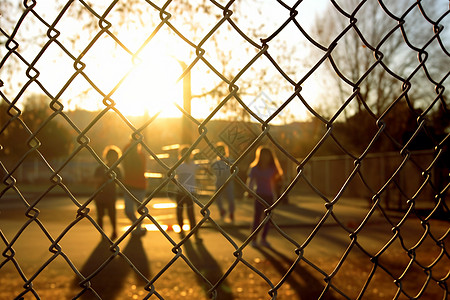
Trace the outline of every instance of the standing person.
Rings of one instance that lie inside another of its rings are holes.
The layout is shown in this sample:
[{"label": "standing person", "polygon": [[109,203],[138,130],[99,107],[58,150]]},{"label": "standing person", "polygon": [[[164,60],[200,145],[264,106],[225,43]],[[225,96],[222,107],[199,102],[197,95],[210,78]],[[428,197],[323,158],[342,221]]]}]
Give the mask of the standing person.
[{"label": "standing person", "polygon": [[[215,176],[216,179],[215,184],[216,191],[223,186],[230,175],[230,169],[228,165],[224,159],[228,158],[228,148],[225,144],[219,143],[215,146],[217,150],[220,155],[211,165],[212,172]],[[228,212],[230,220],[233,224],[234,220],[234,212],[235,208],[234,195],[234,186],[231,180],[224,188],[221,193],[217,195],[216,200],[217,206],[218,206],[221,219],[223,221],[227,212],[224,207],[223,202],[223,197],[225,196],[228,202]]]},{"label": "standing person", "polygon": [[[272,150],[263,146],[261,146],[256,150],[255,159],[250,165],[249,180],[249,188],[252,190],[268,204],[270,205],[274,203],[275,191],[275,187],[278,180],[280,180],[283,173],[278,160],[275,154]],[[255,231],[260,224],[264,209],[264,206],[255,198],[254,205],[254,217],[252,231]],[[266,240],[270,223],[268,221],[262,230],[261,239],[261,245],[263,246],[270,247],[270,244]],[[252,242],[252,246],[257,247],[257,237],[256,235]]]},{"label": "standing person", "polygon": [[[190,193],[196,197],[196,180],[195,176],[199,166],[192,161],[191,153],[185,159],[183,163],[178,166],[176,170],[176,178],[179,183]],[[181,229],[181,234],[184,235],[183,226],[183,208],[186,207],[188,217],[191,231],[196,225],[194,211],[194,203],[191,197],[182,190],[180,190],[176,197],[177,203],[176,211],[178,223]],[[185,146],[181,146],[179,152],[179,158],[183,157],[189,150],[189,147]],[[195,235],[196,241],[202,241],[199,237],[198,230]]]},{"label": "standing person", "polygon": [[[107,167],[101,165],[96,168],[94,176],[97,184],[97,188],[101,190],[95,198],[95,200],[97,211],[97,223],[103,230],[103,218],[106,211],[107,211],[112,227],[112,233],[110,237],[112,241],[117,237],[116,204],[117,195],[115,182],[113,181],[108,182],[111,178],[108,172],[110,167],[117,161],[121,154],[120,149],[114,145],[106,146],[103,152],[103,158],[105,159]],[[116,174],[116,178],[121,179],[121,170],[116,166],[113,170]]]},{"label": "standing person", "polygon": [[[137,200],[141,201],[145,198],[146,188],[146,181],[145,177],[146,161],[144,153],[143,154],[141,144],[133,145],[131,140],[125,147],[123,151],[124,154],[123,165],[124,176],[122,181],[129,192],[124,191],[124,196],[125,214],[133,224],[138,219],[135,214],[138,205],[129,193],[131,193]],[[145,228],[143,228],[141,223],[139,223],[136,228],[136,233],[145,234]]]}]

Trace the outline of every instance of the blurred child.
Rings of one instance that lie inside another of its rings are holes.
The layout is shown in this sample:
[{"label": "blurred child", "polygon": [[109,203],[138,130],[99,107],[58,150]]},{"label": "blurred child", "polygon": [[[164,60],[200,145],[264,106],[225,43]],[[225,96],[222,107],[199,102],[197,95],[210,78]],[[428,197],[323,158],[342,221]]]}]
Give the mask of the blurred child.
[{"label": "blurred child", "polygon": [[[261,146],[256,150],[255,159],[250,165],[249,178],[249,188],[255,192],[260,197],[269,205],[274,203],[276,183],[280,180],[283,173],[275,153],[270,149],[266,147]],[[254,217],[252,231],[255,231],[259,225],[261,221],[265,207],[258,199],[255,199],[254,204]],[[266,240],[270,223],[268,221],[262,230],[261,241],[261,246],[270,247],[270,245]],[[252,246],[257,247],[257,237],[256,235],[252,242]]]},{"label": "blurred child", "polygon": [[[199,166],[195,164],[191,157],[190,153],[185,159],[182,164],[179,165],[176,170],[176,178],[179,183],[188,191],[193,195],[196,196],[197,192],[196,182],[196,178],[195,176]],[[191,197],[182,190],[180,190],[176,197],[177,203],[176,211],[177,215],[177,220],[179,225],[181,229],[181,234],[184,235],[183,229],[183,208],[186,207],[191,230],[195,227],[194,203]],[[189,149],[187,146],[181,146],[179,152],[179,158],[183,157]],[[201,241],[197,232],[195,235],[197,241]]]},{"label": "blurred child", "polygon": [[[146,158],[144,153],[142,150],[142,145],[138,144],[134,145],[132,140],[130,140],[123,150],[124,155],[122,163],[124,174],[122,182],[129,192],[125,191],[123,196],[125,208],[125,214],[132,223],[133,224],[137,221],[136,212],[138,204],[134,198],[142,202],[146,195],[146,180],[145,176],[146,164]],[[142,226],[142,222],[139,222],[134,231],[135,234],[142,235],[146,234],[146,228]]]},{"label": "blurred child", "polygon": [[[216,147],[217,150],[220,154],[215,161],[211,164],[211,168],[212,172],[215,176],[216,180],[215,185],[216,191],[223,186],[231,174],[230,169],[228,165],[225,160],[228,156],[228,147],[224,144],[218,143]],[[234,222],[234,212],[235,208],[234,197],[234,182],[230,181],[224,188],[221,193],[217,195],[216,199],[216,203],[219,209],[221,220],[223,221],[227,212],[224,207],[223,202],[224,195],[226,197],[228,204],[228,211],[229,217],[231,222]]]},{"label": "blurred child", "polygon": [[[116,212],[116,203],[117,195],[115,183],[114,181],[107,182],[111,179],[109,169],[101,165],[96,168],[95,173],[95,180],[97,184],[97,188],[101,188],[99,194],[95,197],[95,201],[97,209],[97,223],[103,230],[103,217],[107,211],[112,227],[111,241],[117,237]],[[106,165],[110,167],[117,161],[121,154],[120,149],[114,145],[110,145],[105,148],[103,152],[103,156],[106,161]],[[116,175],[116,178],[121,178],[121,170],[116,166],[113,170]]]}]

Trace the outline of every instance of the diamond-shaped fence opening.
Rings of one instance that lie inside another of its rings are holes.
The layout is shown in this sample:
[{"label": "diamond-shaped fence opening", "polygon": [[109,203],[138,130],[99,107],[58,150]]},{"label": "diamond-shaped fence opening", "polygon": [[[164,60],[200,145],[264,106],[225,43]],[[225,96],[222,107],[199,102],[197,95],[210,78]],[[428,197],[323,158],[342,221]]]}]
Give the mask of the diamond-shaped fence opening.
[{"label": "diamond-shaped fence opening", "polygon": [[54,299],[59,298],[128,299],[440,299],[448,296],[449,168],[449,134],[448,87],[450,58],[449,7],[448,1],[301,1],[293,4],[276,1],[162,1],[62,2],[26,1],[22,3],[6,0],[0,4],[0,236],[0,299]]}]

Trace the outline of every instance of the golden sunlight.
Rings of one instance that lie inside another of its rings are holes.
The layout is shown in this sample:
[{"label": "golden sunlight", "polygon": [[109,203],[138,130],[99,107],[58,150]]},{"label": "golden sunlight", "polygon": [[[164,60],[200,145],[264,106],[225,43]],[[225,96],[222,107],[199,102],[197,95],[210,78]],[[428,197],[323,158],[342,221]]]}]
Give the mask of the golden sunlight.
[{"label": "golden sunlight", "polygon": [[146,114],[153,115],[157,113],[164,117],[180,117],[181,113],[173,103],[182,104],[183,91],[182,80],[178,83],[177,80],[183,71],[177,60],[156,49],[149,49],[151,50],[139,54],[139,57],[135,61],[134,65],[130,66],[131,71],[111,97],[117,103],[116,106],[125,116],[133,116]]}]

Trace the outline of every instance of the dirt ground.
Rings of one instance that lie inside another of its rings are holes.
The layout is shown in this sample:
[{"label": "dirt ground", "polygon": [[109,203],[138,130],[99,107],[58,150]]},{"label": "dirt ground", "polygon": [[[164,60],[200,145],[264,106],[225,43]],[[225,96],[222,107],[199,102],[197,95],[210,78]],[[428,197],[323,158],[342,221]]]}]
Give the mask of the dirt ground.
[{"label": "dirt ground", "polygon": [[[364,253],[353,250],[345,257],[316,257],[310,260],[301,260],[288,275],[284,276],[293,265],[293,261],[280,259],[274,260],[270,257],[277,255],[276,250],[262,249],[265,258],[251,261],[238,262],[219,287],[216,299],[254,300],[259,299],[317,299],[324,293],[323,299],[356,299],[364,291],[362,299],[403,299],[419,296],[423,299],[445,299],[445,290],[438,285],[434,279],[446,277],[448,271],[449,261],[447,254],[439,254],[436,245],[424,243],[415,254],[415,259],[411,264],[411,258],[402,251],[396,250],[381,255],[377,263],[372,262]],[[153,284],[153,294],[147,299],[210,299],[208,292],[211,287],[182,260],[178,259],[166,270],[166,264],[160,263],[153,266],[153,276],[161,275]],[[151,287],[145,287],[146,283],[123,259],[117,257],[91,280],[92,287],[101,299],[144,299],[150,295]],[[74,272],[69,267],[65,269],[53,268],[49,265],[33,281],[33,290],[23,295],[23,299],[72,299],[78,296],[82,291]],[[15,299],[23,290],[24,283],[10,262],[0,270],[0,299]],[[200,274],[211,281],[217,280],[223,276],[223,271],[229,268],[237,261],[230,259],[220,260],[218,267],[202,263],[202,257],[197,260],[189,259],[196,267]],[[98,299],[88,289],[80,299]],[[432,271],[424,270],[419,264],[431,265],[435,261]],[[33,266],[22,269],[25,274],[33,272]],[[318,272],[314,267],[318,267],[329,275]],[[394,283],[394,278],[402,279]],[[268,294],[273,287],[273,292]]]},{"label": "dirt ground", "polygon": [[[176,257],[172,245],[159,232],[149,233],[143,239],[130,237],[120,245],[122,255],[117,255],[102,269],[102,264],[113,256],[108,243],[94,234],[95,230],[90,222],[83,220],[65,234],[60,242],[65,254],[52,256],[42,230],[35,224],[23,231],[14,243],[14,255],[5,249],[5,243],[0,243],[3,256],[0,260],[0,299],[152,299],[210,299],[210,291],[214,290],[213,298],[231,300],[282,299],[290,300],[315,299],[446,299],[450,261],[448,251],[444,246],[449,244],[449,220],[430,220],[432,231],[416,219],[406,220],[400,230],[403,235],[396,236],[391,226],[381,219],[366,226],[352,241],[347,233],[337,226],[323,226],[301,255],[297,255],[292,243],[280,236],[272,235],[273,248],[262,247],[254,249],[248,245],[240,258],[233,255],[234,249],[225,237],[209,228],[202,229],[203,243],[187,242],[181,247],[183,255],[172,261]],[[46,225],[46,230],[56,236],[65,229],[74,211],[53,205],[48,206],[56,212],[42,208],[40,218]],[[296,216],[309,214],[311,225],[296,225],[284,228],[287,233],[302,243],[307,239],[316,223],[314,206],[303,203],[302,210],[295,212]],[[10,208],[7,215],[3,215],[0,237],[4,234],[10,242],[28,219],[21,213],[14,214]],[[240,246],[249,234],[248,227],[227,229],[230,237]],[[344,212],[350,215],[357,215],[350,206],[334,212],[339,215]],[[241,206],[241,220],[251,215]],[[80,285],[82,280],[91,274],[95,275],[90,281]],[[29,286],[24,286],[27,279],[32,282]],[[214,288],[213,284],[220,280],[221,284]],[[285,209],[290,212],[294,207],[290,206]],[[76,268],[67,263],[68,258]],[[8,261],[7,256],[15,257]],[[49,262],[43,267],[42,262]]]}]

